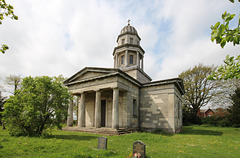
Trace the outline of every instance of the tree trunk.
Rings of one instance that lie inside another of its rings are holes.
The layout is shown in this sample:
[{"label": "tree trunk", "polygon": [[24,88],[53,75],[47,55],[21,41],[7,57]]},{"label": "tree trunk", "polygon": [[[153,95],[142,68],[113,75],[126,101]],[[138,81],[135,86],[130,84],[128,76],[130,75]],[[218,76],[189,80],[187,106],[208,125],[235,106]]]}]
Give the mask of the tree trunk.
[{"label": "tree trunk", "polygon": [[2,121],[2,128],[3,130],[6,129],[5,126],[4,121]]}]

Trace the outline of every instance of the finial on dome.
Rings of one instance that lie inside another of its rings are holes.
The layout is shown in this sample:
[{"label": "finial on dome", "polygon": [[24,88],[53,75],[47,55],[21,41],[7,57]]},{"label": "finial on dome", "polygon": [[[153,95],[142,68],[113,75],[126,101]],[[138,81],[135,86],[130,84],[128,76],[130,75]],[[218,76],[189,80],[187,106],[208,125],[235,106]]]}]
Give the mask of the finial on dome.
[{"label": "finial on dome", "polygon": [[128,19],[127,23],[128,21],[128,25],[130,25],[130,19]]}]

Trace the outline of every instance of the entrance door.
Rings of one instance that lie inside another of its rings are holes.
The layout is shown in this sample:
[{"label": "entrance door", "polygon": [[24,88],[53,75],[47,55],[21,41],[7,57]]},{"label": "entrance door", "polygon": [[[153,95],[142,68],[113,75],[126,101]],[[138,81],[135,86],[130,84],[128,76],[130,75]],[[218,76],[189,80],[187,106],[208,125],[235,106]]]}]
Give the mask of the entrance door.
[{"label": "entrance door", "polygon": [[106,116],[106,100],[101,100],[101,127],[105,127],[106,125],[105,126]]}]

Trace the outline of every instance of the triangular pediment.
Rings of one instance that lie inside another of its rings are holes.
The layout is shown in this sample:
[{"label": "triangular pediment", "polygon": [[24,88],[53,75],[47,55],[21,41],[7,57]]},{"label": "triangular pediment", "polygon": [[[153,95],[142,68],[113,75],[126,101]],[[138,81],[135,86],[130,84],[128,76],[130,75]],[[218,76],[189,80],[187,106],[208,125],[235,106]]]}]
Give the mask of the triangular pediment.
[{"label": "triangular pediment", "polygon": [[78,72],[65,81],[64,84],[65,84],[81,81],[87,80],[95,78],[102,77],[109,74],[117,72],[117,70],[116,69],[108,68],[97,68],[91,67],[87,67],[83,69]]}]

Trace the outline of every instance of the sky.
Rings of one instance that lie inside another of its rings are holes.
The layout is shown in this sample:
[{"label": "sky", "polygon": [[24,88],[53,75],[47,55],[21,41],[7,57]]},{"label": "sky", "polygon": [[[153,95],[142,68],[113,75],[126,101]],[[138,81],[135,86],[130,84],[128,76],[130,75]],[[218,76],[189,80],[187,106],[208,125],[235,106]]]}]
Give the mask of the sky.
[{"label": "sky", "polygon": [[[135,27],[141,39],[141,46],[145,50],[144,63],[144,70],[154,81],[178,77],[180,73],[200,63],[207,65],[221,65],[227,54],[235,56],[240,54],[240,46],[234,46],[230,43],[223,49],[218,45],[211,41],[211,31],[210,26],[221,20],[221,14],[225,11],[239,15],[240,11],[240,2],[231,3],[227,0],[135,0],[66,0],[6,0],[6,2],[14,6],[15,13],[19,18],[19,20],[13,20],[7,17],[0,26],[0,44],[6,44],[11,48],[4,54],[0,54],[0,84],[2,84],[5,77],[11,74],[20,75],[21,77],[32,76],[57,76],[61,74],[66,77],[69,77],[85,67],[96,67],[113,68],[113,50],[117,45],[116,40],[122,28],[127,25],[127,20],[130,19],[130,24]],[[231,27],[237,26],[237,20],[235,20]]]}]

